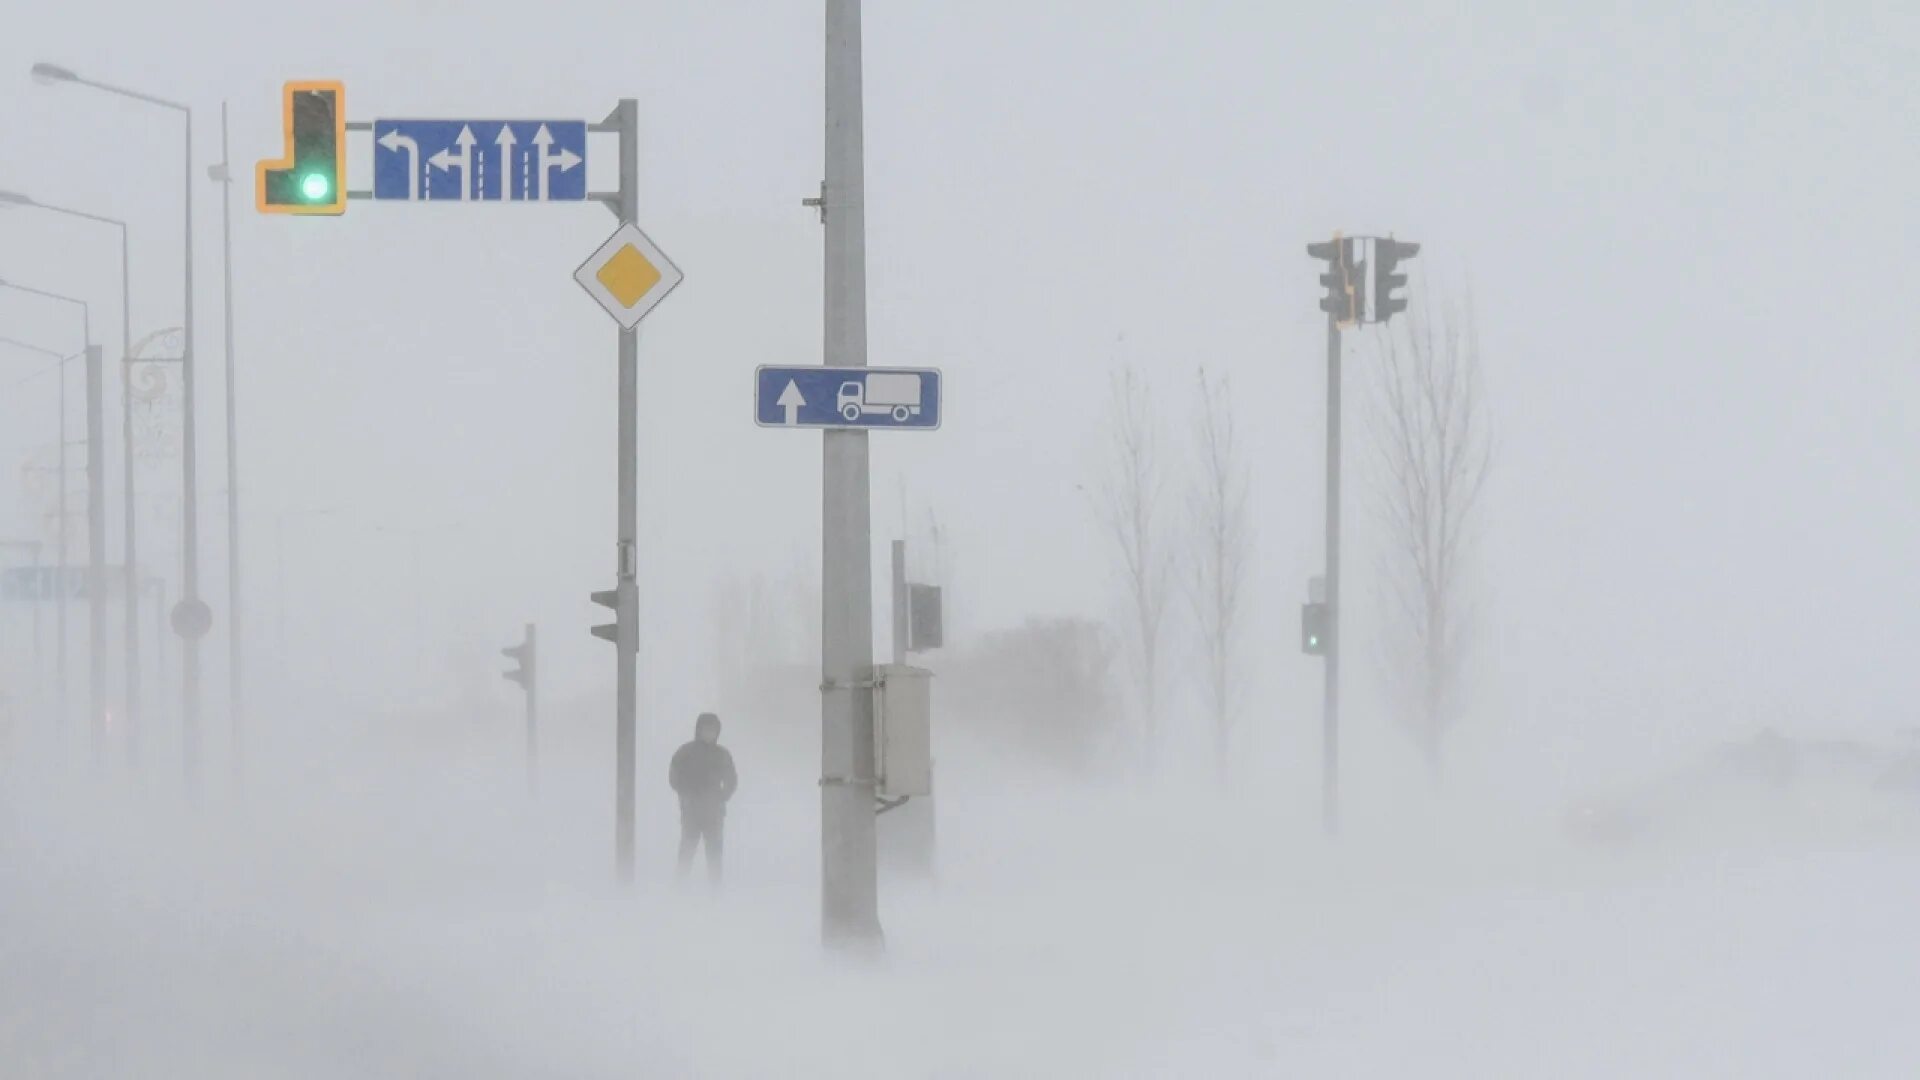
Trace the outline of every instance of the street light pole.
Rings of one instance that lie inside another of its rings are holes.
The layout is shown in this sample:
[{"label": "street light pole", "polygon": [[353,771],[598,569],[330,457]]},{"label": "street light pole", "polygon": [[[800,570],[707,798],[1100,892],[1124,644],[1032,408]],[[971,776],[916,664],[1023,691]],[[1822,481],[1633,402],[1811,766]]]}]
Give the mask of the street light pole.
[{"label": "street light pole", "polygon": [[[8,344],[56,359],[57,396],[56,457],[57,491],[56,564],[59,580],[55,593],[56,716],[63,725],[68,715],[66,604],[64,591],[67,574],[68,511],[67,496],[66,365],[79,354],[67,355],[16,339],[0,337],[0,343]],[[36,606],[36,640],[38,636],[38,610]],[[36,566],[39,565],[39,549],[36,544]]]},{"label": "street light pole", "polygon": [[223,301],[227,495],[229,702],[233,763],[236,778],[243,766],[243,658],[239,481],[237,461],[237,416],[233,338],[233,287],[231,233],[231,195],[232,180],[228,139],[228,105],[222,101],[222,154],[220,163],[208,172],[221,183],[223,224],[222,228],[224,295]]},{"label": "street light pole", "polygon": [[135,460],[133,448],[130,316],[130,267],[127,223],[121,220],[68,207],[46,203],[16,192],[0,191],[0,206],[19,206],[44,210],[56,214],[116,227],[120,235],[122,342],[121,359],[124,522],[124,559],[123,576],[125,623],[123,723],[126,729],[129,763],[136,757],[140,681],[138,619],[139,597],[135,540]]},{"label": "street light pole", "polygon": [[[92,344],[90,308],[86,301],[0,279],[0,288],[11,288],[21,292],[78,306],[81,310],[86,364],[86,418],[88,497],[89,721],[96,757],[104,753],[105,707],[105,600],[104,593],[105,525],[104,458],[101,402],[103,391],[101,352]],[[63,715],[66,686],[64,615],[66,604],[67,513],[65,376],[63,364],[60,380],[60,485],[61,595],[60,602]]]},{"label": "street light pole", "polygon": [[[199,603],[197,496],[194,390],[194,354],[192,110],[186,105],[144,93],[84,78],[65,68],[44,62],[33,65],[32,74],[38,80],[49,83],[71,83],[180,112],[184,129],[184,178],[183,344],[181,360],[183,397],[182,443],[183,475],[183,603]],[[197,637],[182,635],[182,736],[185,777],[190,791],[197,786],[199,747],[199,657]]]},{"label": "street light pole", "polygon": [[[43,648],[39,599],[35,597],[32,602],[33,668],[33,686],[36,708],[40,707],[44,673]],[[15,548],[31,551],[31,566],[37,569],[41,564],[42,543],[34,540],[0,540],[0,549]]]}]

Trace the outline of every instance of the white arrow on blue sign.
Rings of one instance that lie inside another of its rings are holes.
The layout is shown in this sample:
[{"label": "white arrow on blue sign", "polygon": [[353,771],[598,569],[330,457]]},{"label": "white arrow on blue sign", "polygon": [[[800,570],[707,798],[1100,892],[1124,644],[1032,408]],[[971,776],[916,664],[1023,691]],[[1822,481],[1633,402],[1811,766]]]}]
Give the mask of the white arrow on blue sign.
[{"label": "white arrow on blue sign", "polygon": [[373,197],[377,200],[460,201],[578,201],[586,199],[587,134],[585,121],[420,120],[376,120],[373,127],[375,149]]},{"label": "white arrow on blue sign", "polygon": [[762,367],[756,370],[756,423],[765,427],[932,430],[941,425],[941,372],[937,369],[799,366],[791,367]]},{"label": "white arrow on blue sign", "polygon": [[[71,566],[64,568],[53,565],[8,567],[0,573],[0,601],[23,602],[54,600],[64,596],[70,599],[87,598],[90,573],[86,566]],[[117,584],[123,572],[118,568],[105,568],[107,584]]]}]

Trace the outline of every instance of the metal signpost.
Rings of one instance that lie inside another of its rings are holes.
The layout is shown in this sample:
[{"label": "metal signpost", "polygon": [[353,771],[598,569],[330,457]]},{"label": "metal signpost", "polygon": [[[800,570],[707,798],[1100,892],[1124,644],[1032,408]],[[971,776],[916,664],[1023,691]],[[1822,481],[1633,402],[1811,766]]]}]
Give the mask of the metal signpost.
[{"label": "metal signpost", "polygon": [[[616,644],[616,795],[615,862],[621,880],[631,880],[634,868],[635,771],[637,695],[637,324],[683,279],[680,271],[638,227],[638,108],[635,99],[622,99],[607,118],[596,125],[577,120],[392,120],[352,123],[345,120],[344,87],[340,82],[290,82],[284,86],[286,157],[259,165],[258,207],[268,213],[319,215],[343,214],[348,200],[413,203],[600,202],[614,213],[621,226],[576,272],[575,277],[618,323],[618,399],[616,588],[591,594],[592,601],[614,609],[615,622],[591,628],[593,634]],[[591,192],[587,187],[588,134],[615,133],[619,141],[619,188],[615,193]],[[374,145],[373,187],[359,191],[346,188],[344,135],[350,131],[368,131]]]}]

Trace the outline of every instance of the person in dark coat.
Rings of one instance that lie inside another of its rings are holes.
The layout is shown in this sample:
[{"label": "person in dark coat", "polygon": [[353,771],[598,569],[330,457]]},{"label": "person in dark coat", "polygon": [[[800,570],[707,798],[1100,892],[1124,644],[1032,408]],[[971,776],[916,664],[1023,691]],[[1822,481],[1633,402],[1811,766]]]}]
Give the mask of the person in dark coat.
[{"label": "person in dark coat", "polygon": [[721,875],[726,804],[737,788],[737,772],[730,752],[719,745],[720,721],[714,713],[703,713],[696,719],[695,738],[679,748],[670,762],[669,781],[681,804],[681,841],[679,851],[679,870],[683,877],[690,868],[695,849],[704,842],[710,877],[717,882]]}]

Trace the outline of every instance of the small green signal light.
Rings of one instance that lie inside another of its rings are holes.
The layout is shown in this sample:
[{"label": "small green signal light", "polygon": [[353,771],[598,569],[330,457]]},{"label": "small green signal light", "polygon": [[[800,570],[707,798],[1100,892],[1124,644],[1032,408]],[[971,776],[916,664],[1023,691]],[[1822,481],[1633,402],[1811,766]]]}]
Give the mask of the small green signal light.
[{"label": "small green signal light", "polygon": [[326,200],[330,192],[330,185],[326,176],[319,173],[310,173],[302,179],[300,189],[303,197],[311,201],[317,202]]}]

